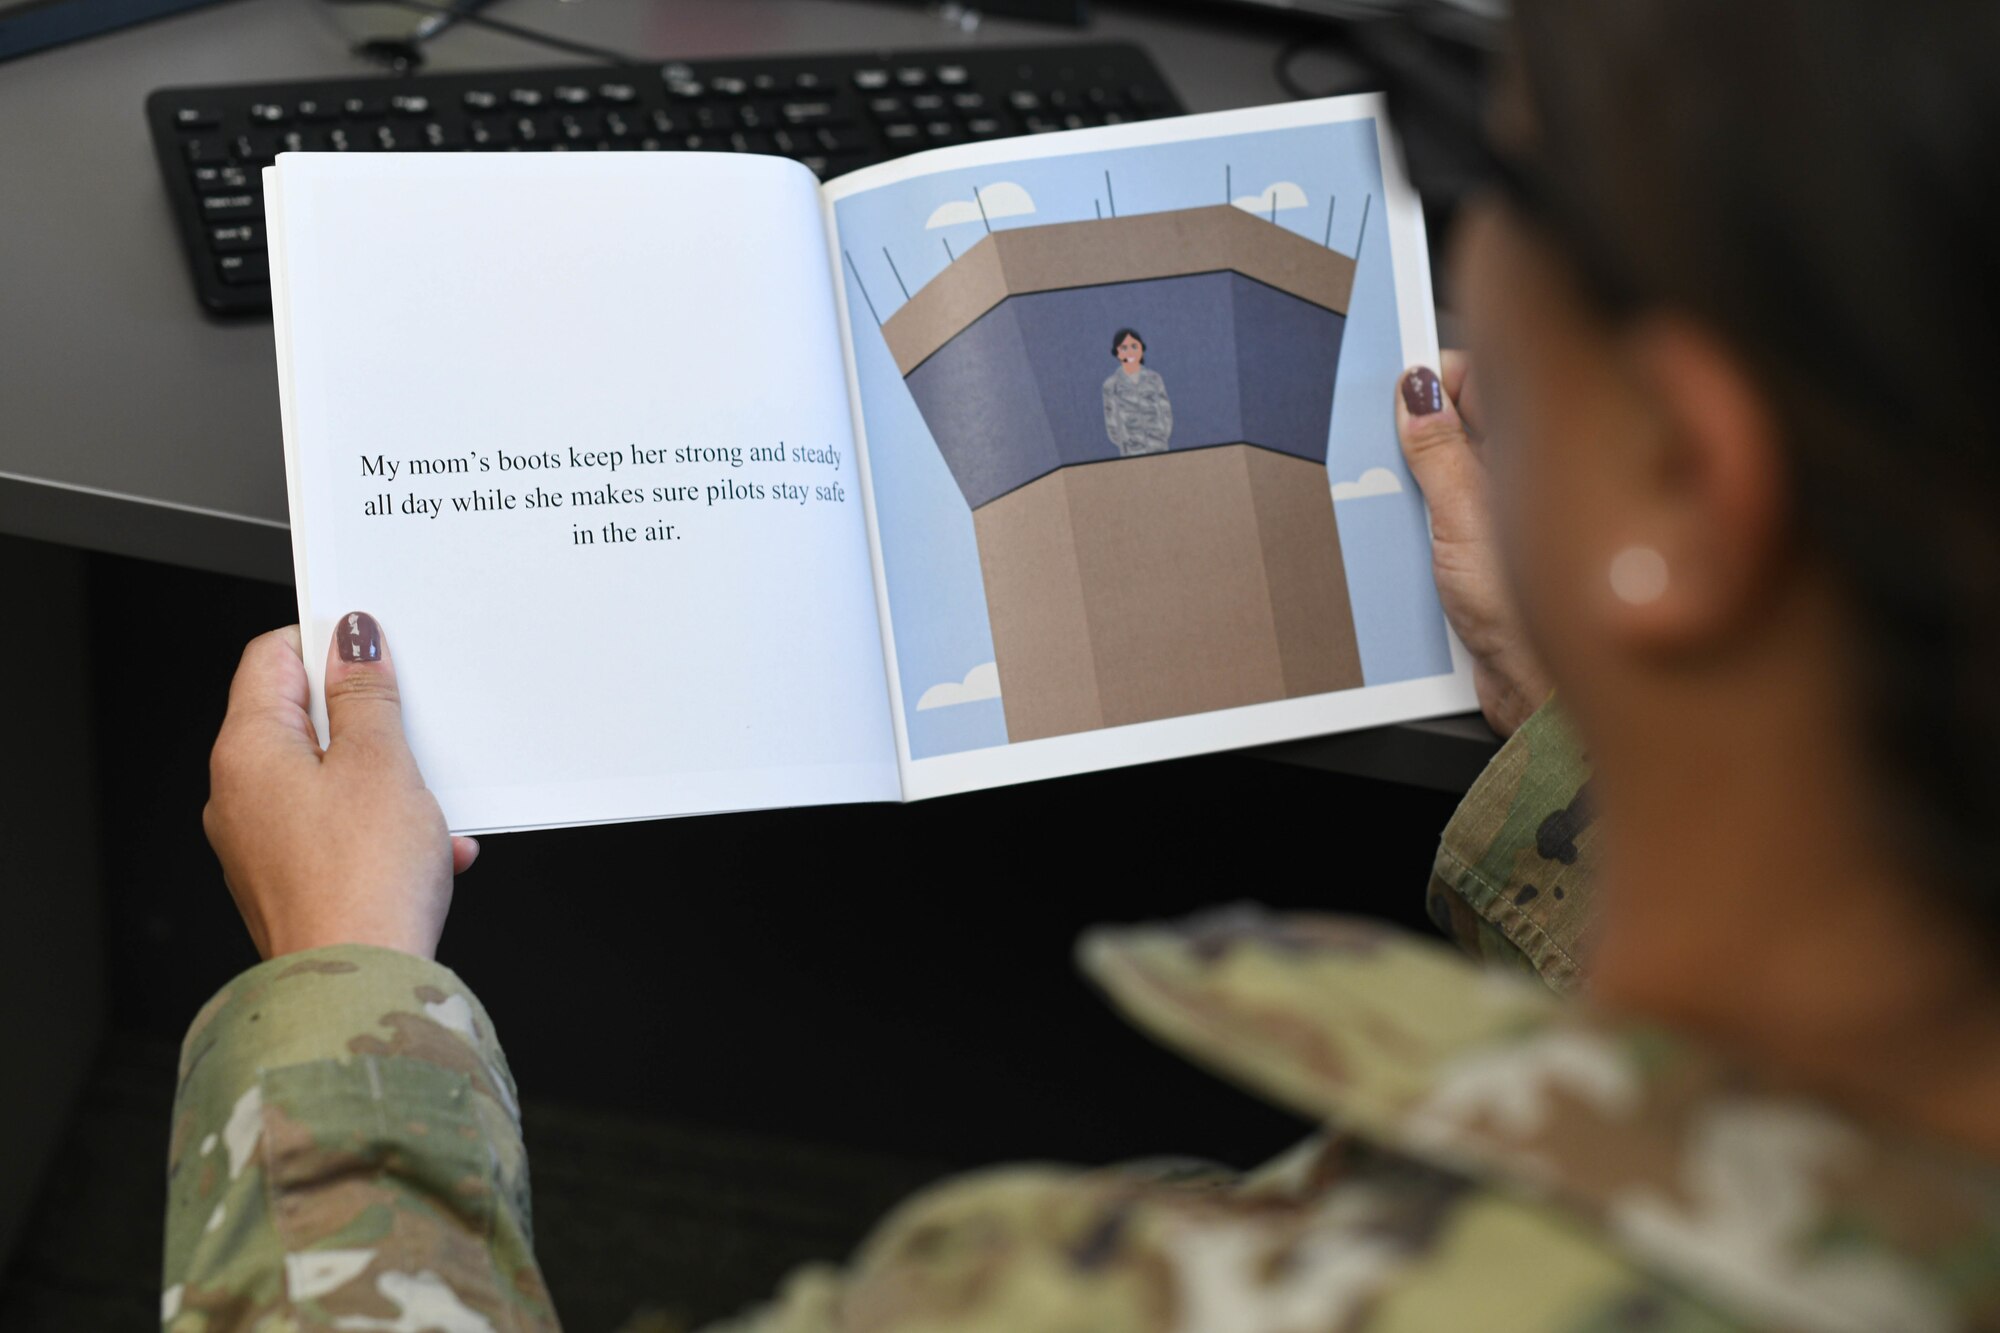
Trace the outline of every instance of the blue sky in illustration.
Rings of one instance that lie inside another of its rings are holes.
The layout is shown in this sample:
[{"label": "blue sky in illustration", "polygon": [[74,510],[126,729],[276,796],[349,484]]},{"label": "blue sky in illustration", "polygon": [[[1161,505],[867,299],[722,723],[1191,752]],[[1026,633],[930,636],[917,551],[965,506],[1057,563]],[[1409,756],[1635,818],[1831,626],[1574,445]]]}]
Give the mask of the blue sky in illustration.
[{"label": "blue sky in illustration", "polygon": [[1374,122],[1362,120],[962,169],[893,184],[846,198],[835,205],[841,243],[852,262],[843,266],[906,720],[913,759],[1007,743],[1004,716],[997,698],[917,710],[923,692],[994,660],[972,517],[870,315],[869,301],[884,319],[944,268],[985,234],[980,221],[927,230],[924,223],[939,206],[1004,180],[1025,187],[1037,211],[994,221],[994,229],[1091,219],[1107,204],[1105,171],[1119,216],[1225,202],[1225,170],[1233,196],[1257,195],[1275,182],[1290,181],[1304,190],[1305,205],[1277,211],[1275,222],[1321,243],[1330,234],[1333,247],[1359,260],[1338,366],[1327,461],[1332,483],[1352,482],[1372,468],[1386,468],[1402,483],[1400,491],[1338,502],[1336,511],[1365,680],[1368,686],[1447,673],[1452,670],[1442,614],[1432,583],[1422,501],[1402,462],[1394,431],[1393,390],[1403,366]]}]

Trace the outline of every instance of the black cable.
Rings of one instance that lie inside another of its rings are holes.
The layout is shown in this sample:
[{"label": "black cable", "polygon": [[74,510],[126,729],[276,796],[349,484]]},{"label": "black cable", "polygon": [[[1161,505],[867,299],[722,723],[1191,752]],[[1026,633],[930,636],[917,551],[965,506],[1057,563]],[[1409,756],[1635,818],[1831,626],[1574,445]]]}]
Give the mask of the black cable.
[{"label": "black cable", "polygon": [[593,45],[498,19],[451,4],[435,3],[430,0],[323,0],[330,5],[370,3],[388,3],[419,12],[450,17],[458,22],[474,24],[515,38],[572,54],[585,56],[612,64],[653,64],[649,58]]}]

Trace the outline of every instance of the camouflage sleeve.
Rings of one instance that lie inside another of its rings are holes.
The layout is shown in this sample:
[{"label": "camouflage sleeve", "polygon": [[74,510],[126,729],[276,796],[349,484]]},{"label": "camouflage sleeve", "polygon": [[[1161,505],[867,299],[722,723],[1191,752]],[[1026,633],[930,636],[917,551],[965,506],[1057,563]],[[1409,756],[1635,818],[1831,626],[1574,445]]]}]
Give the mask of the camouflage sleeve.
[{"label": "camouflage sleeve", "polygon": [[246,971],[197,1014],[183,1046],[170,1146],[162,1324],[169,1333],[207,1333],[254,1328],[305,1330],[435,1329],[450,1333],[555,1330],[558,1326],[532,1254],[527,1174],[515,1090],[488,1016],[467,987],[447,968],[406,954],[365,946],[339,946],[282,957]]},{"label": "camouflage sleeve", "polygon": [[1114,396],[1112,379],[1107,379],[1102,389],[1106,432],[1108,438],[1121,455],[1126,451],[1127,442],[1124,435],[1123,426]]},{"label": "camouflage sleeve", "polygon": [[1558,991],[1573,991],[1581,977],[1580,957],[1587,943],[1595,859],[1595,832],[1587,763],[1557,701],[1550,699],[1510,738],[1472,787],[1443,833],[1427,891],[1427,911],[1436,925],[1476,958],[1533,972]]}]

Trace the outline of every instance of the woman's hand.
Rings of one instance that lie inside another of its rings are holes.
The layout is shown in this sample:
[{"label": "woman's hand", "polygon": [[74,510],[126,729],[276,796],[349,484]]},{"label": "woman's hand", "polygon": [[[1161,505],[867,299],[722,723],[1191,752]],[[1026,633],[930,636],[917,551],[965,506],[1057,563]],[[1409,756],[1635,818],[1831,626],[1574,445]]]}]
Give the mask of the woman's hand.
[{"label": "woman's hand", "polygon": [[404,738],[395,674],[378,624],[366,613],[353,613],[339,621],[330,650],[325,684],[331,739],[322,753],[309,717],[307,679],[296,625],[262,635],[248,644],[232,684],[226,716],[211,757],[211,793],[203,823],[232,895],[260,953],[267,958],[332,944],[367,943],[432,957],[450,904],[454,875],[468,868],[479,851],[476,841],[449,836],[439,804],[425,786]]},{"label": "woman's hand", "polygon": [[1405,373],[1398,387],[1396,416],[1403,453],[1428,505],[1432,531],[1434,575],[1446,617],[1474,660],[1476,690],[1485,719],[1501,736],[1509,736],[1547,699],[1551,685],[1530,645],[1499,566],[1484,465],[1476,439],[1480,433],[1477,396],[1464,353],[1444,351],[1440,375],[1420,366]]}]

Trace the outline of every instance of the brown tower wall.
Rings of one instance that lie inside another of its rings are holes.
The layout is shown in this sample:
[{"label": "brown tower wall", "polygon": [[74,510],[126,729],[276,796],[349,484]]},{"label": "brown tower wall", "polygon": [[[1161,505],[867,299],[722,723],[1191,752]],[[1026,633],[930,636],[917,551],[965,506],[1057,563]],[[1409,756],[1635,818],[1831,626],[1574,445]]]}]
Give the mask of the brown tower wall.
[{"label": "brown tower wall", "polygon": [[1250,445],[1237,444],[1062,468],[973,511],[1009,739],[1017,741],[1356,687],[1363,681],[1325,466]]}]

